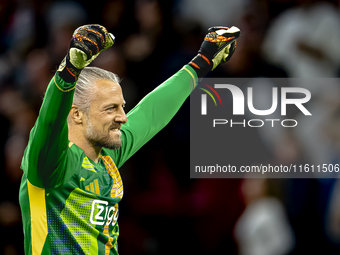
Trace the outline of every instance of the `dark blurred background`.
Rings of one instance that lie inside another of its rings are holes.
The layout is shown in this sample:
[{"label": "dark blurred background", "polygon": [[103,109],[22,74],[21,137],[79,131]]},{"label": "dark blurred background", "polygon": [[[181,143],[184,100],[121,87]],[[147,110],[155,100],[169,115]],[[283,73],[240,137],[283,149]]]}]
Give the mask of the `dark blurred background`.
[{"label": "dark blurred background", "polygon": [[[293,0],[174,0],[170,1],[144,0],[75,1],[15,0],[0,0],[0,173],[1,177],[0,220],[0,254],[11,255],[23,254],[23,234],[20,211],[18,204],[18,193],[22,172],[20,168],[21,159],[28,140],[28,136],[38,114],[45,90],[57,67],[67,52],[72,33],[78,26],[89,23],[100,23],[116,36],[116,44],[97,58],[93,65],[115,72],[121,77],[127,112],[145,95],[191,60],[196,54],[208,28],[215,25],[238,26],[242,32],[236,51],[232,59],[208,75],[212,77],[292,77],[338,78],[340,73],[340,18],[339,1]],[[189,102],[187,101],[170,124],[130,159],[120,170],[125,186],[125,194],[120,206],[119,223],[120,227],[119,252],[124,255],[163,254],[243,254],[247,255],[314,254],[340,254],[340,184],[334,174],[329,178],[287,179],[189,179],[190,133]],[[317,98],[313,107],[322,113],[322,124],[311,127],[302,123],[301,128],[280,134],[278,139],[272,139],[269,134],[254,132],[249,134],[254,138],[243,142],[259,141],[259,147],[277,163],[339,163],[340,147],[340,119],[339,92],[326,93],[319,85],[308,88]],[[246,153],[236,157],[248,157]]]}]

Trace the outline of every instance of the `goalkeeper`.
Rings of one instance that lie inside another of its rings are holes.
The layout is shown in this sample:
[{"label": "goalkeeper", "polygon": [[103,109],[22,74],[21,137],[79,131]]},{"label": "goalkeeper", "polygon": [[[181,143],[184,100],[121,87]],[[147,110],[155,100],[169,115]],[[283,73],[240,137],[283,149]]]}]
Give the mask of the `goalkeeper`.
[{"label": "goalkeeper", "polygon": [[234,52],[240,31],[235,26],[229,29],[225,27],[213,27],[209,29],[197,56],[174,75],[146,96],[126,115],[123,108],[125,103],[118,77],[113,73],[94,67],[87,67],[100,53],[114,44],[114,36],[108,33],[104,27],[99,25],[87,25],[79,28],[74,32],[68,52],[48,86],[37,120],[30,134],[28,146],[25,151],[22,163],[23,174],[19,197],[23,220],[25,240],[25,254],[118,254],[117,238],[119,234],[118,219],[118,204],[123,195],[123,185],[118,169],[140,148],[167,124],[179,109],[191,91],[191,83],[204,76],[222,62],[227,61]]}]

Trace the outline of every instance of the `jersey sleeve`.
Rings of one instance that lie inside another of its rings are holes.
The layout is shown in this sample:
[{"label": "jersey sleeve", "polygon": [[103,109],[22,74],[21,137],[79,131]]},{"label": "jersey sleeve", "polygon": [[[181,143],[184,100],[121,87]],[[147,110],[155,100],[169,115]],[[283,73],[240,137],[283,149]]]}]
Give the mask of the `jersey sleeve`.
[{"label": "jersey sleeve", "polygon": [[72,175],[72,163],[70,149],[68,149],[68,134],[67,117],[72,105],[75,83],[65,83],[56,73],[48,85],[38,117],[34,126],[30,133],[29,141],[25,151],[21,167],[31,184],[40,187],[48,188],[57,186],[62,183],[65,178]]},{"label": "jersey sleeve", "polygon": [[120,149],[116,151],[111,151],[118,167],[120,167],[138,150],[163,128],[167,125],[180,108],[195,86],[197,82],[197,76],[195,71],[189,65],[185,65],[182,69],[160,85],[142,99],[127,115],[128,122],[121,127],[122,137],[122,145]]}]

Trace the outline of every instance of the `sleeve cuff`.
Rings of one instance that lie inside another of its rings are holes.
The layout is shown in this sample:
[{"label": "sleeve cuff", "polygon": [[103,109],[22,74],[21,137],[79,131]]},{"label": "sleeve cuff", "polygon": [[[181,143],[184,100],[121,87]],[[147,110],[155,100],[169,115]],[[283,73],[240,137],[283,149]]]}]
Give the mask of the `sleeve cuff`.
[{"label": "sleeve cuff", "polygon": [[191,92],[195,87],[196,89],[196,87],[198,83],[198,77],[196,72],[191,66],[187,64],[188,65],[183,66],[182,70],[186,71],[191,77],[192,78],[191,81],[192,79],[191,86]]},{"label": "sleeve cuff", "polygon": [[56,86],[60,91],[64,92],[68,92],[74,89],[76,85],[76,81],[72,82],[66,82],[60,77],[59,72],[56,72],[53,79]]}]

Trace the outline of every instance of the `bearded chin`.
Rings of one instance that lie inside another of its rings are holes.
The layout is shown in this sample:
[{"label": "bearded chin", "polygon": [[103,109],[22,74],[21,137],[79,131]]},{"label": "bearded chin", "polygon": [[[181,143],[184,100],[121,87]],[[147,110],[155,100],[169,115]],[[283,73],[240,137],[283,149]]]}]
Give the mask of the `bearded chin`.
[{"label": "bearded chin", "polygon": [[97,146],[98,146],[109,149],[113,150],[117,150],[120,149],[121,145],[121,140],[117,141],[110,141],[112,142],[106,141],[108,142],[97,141]]},{"label": "bearded chin", "polygon": [[122,144],[120,137],[116,141],[114,140],[109,136],[106,138],[100,138],[93,129],[92,123],[89,123],[89,124],[86,131],[86,137],[91,144],[96,147],[107,148],[107,149],[116,150],[120,149],[120,148]]},{"label": "bearded chin", "polygon": [[121,149],[120,148],[122,144],[120,138],[118,141],[114,141],[111,139],[98,139],[94,137],[88,137],[88,139],[90,142],[92,144],[97,147],[105,148],[115,150]]}]

